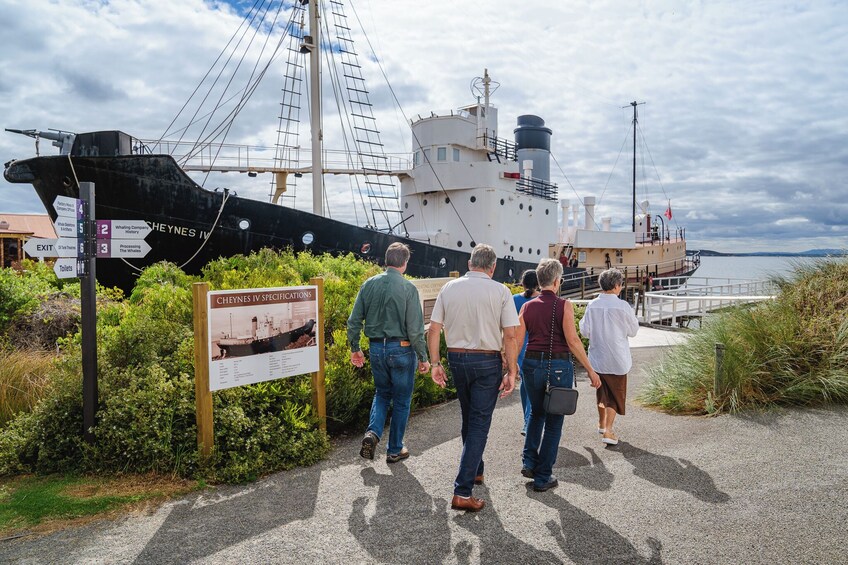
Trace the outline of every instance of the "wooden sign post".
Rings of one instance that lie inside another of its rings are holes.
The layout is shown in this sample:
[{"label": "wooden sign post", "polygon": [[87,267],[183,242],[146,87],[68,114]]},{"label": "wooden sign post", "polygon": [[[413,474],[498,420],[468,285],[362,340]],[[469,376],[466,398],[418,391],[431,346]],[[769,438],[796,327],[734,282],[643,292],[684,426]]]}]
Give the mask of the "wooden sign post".
[{"label": "wooden sign post", "polygon": [[316,330],[316,336],[320,345],[319,368],[317,372],[311,373],[312,379],[312,396],[313,406],[317,412],[319,420],[320,429],[326,432],[326,405],[325,382],[325,357],[326,345],[324,341],[324,281],[322,277],[310,278],[310,284],[317,286],[318,316],[318,320]]},{"label": "wooden sign post", "polygon": [[[198,449],[203,460],[211,455],[214,447],[213,407],[212,391],[309,373],[312,380],[312,403],[318,417],[321,430],[326,431],[324,314],[323,278],[314,278],[310,281],[313,286],[261,289],[247,289],[210,292],[208,283],[193,283],[193,308],[196,411]],[[229,315],[229,325],[238,324],[241,310],[252,319],[252,333],[239,337],[232,330],[220,332],[222,321]],[[258,324],[261,318],[266,318],[261,329]],[[211,349],[221,352],[212,355]],[[299,327],[291,328],[295,321]],[[258,307],[261,311],[250,310]]]},{"label": "wooden sign post", "polygon": [[208,458],[211,453],[214,441],[213,428],[213,410],[212,395],[209,384],[209,369],[210,357],[209,353],[207,295],[209,290],[209,284],[201,282],[192,284],[193,300],[193,316],[195,344],[194,349],[195,372],[196,415],[198,448],[203,459]]}]

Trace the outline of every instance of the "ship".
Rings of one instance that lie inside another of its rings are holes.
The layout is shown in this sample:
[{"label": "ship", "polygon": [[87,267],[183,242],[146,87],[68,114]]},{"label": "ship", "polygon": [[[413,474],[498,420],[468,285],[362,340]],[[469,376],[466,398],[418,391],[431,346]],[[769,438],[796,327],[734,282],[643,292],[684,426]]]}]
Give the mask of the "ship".
[{"label": "ship", "polygon": [[[698,266],[687,256],[683,234],[658,246],[661,234],[647,212],[636,219],[629,235],[613,236],[586,223],[586,229],[560,230],[558,212],[563,206],[550,174],[552,131],[538,115],[518,115],[510,140],[499,135],[498,109],[490,100],[497,85],[486,71],[472,85],[476,100],[458,109],[421,114],[409,120],[413,154],[403,159],[385,153],[341,2],[331,2],[335,36],[323,40],[316,0],[294,2],[284,35],[290,40],[278,140],[269,151],[226,143],[227,122],[210,129],[214,132],[187,145],[184,131],[177,141],[140,139],[118,130],[77,133],[63,131],[9,130],[36,138],[37,156],[5,163],[4,178],[11,183],[31,183],[50,217],[56,219],[56,196],[78,198],[80,182],[95,183],[95,219],[144,220],[152,227],[146,239],[152,250],[142,259],[99,259],[96,274],[100,284],[130,291],[140,270],[158,261],[170,261],[192,275],[218,257],[249,253],[265,248],[353,255],[381,264],[387,247],[396,241],[408,245],[412,253],[406,272],[413,277],[445,277],[467,271],[471,251],[478,242],[492,245],[498,257],[494,279],[512,283],[546,256],[563,261],[566,286],[585,285],[584,277],[596,278],[597,257],[609,256],[608,266],[624,268],[630,276],[690,275]],[[321,126],[321,45],[337,45],[345,82],[333,88],[349,95],[343,106],[351,116],[344,150],[337,153],[324,147]],[[364,214],[355,221],[331,218],[325,209],[325,176],[356,175]],[[189,175],[200,172],[241,172],[253,178],[270,174],[272,190],[267,201],[240,196],[229,188],[209,190]],[[303,149],[292,130],[300,122],[293,109],[301,97],[296,72],[309,67],[311,151]],[[298,209],[286,202],[293,184],[306,175],[311,177],[312,211]],[[38,139],[50,139],[59,150],[59,155],[38,155]],[[649,255],[660,248],[668,255],[659,262]],[[644,258],[629,251],[651,246]],[[583,203],[587,218],[594,212],[585,199]],[[585,231],[597,233],[591,243]],[[576,214],[579,203],[569,207]]]},{"label": "ship", "polygon": [[220,352],[220,358],[239,357],[282,351],[288,348],[291,344],[296,343],[302,336],[314,334],[315,320],[311,319],[299,327],[285,331],[274,323],[273,318],[266,318],[260,325],[258,317],[254,316],[251,321],[251,334],[242,336],[235,336],[231,333],[223,335],[214,341]]}]

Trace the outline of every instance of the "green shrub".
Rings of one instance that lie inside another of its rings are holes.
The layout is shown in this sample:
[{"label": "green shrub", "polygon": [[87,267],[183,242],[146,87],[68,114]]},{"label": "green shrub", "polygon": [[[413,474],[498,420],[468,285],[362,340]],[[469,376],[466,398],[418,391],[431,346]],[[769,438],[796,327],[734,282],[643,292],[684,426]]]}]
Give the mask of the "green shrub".
[{"label": "green shrub", "polygon": [[[639,397],[643,403],[679,413],[734,412],[751,407],[765,407],[773,405],[810,405],[847,402],[848,395],[848,261],[824,261],[809,267],[797,267],[793,276],[775,280],[780,290],[775,300],[752,307],[736,308],[715,317],[701,329],[693,333],[686,343],[672,349],[659,367],[655,368]],[[715,391],[715,344],[723,344],[725,348],[718,387]]]}]

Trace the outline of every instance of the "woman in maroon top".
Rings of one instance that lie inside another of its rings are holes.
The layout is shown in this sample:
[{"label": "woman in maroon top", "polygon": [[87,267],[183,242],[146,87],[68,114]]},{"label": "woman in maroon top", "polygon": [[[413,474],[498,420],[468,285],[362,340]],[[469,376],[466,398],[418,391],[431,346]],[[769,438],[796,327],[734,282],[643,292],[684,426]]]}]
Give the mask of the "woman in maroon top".
[{"label": "woman in maroon top", "polygon": [[558,482],[551,472],[557,456],[564,416],[545,413],[543,404],[546,387],[549,380],[552,386],[571,387],[573,382],[574,370],[572,356],[576,358],[587,370],[593,388],[600,387],[600,379],[590,364],[582,343],[576,332],[573,307],[569,301],[560,299],[558,295],[563,266],[556,259],[543,259],[535,271],[543,294],[522,306],[519,318],[520,323],[516,343],[523,343],[526,331],[529,339],[522,365],[523,381],[522,386],[526,385],[531,406],[531,414],[524,445],[522,475],[534,479],[533,490],[542,492],[558,486]]}]

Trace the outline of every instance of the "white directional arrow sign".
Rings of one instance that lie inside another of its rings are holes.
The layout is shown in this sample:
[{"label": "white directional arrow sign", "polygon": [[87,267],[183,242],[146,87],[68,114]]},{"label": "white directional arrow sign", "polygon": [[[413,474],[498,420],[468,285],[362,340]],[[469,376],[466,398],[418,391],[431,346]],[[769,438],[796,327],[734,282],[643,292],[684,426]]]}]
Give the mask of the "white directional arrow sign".
[{"label": "white directional arrow sign", "polygon": [[74,258],[59,258],[54,265],[54,271],[58,278],[72,278],[84,275],[84,265],[80,265],[80,262]]},{"label": "white directional arrow sign", "polygon": [[59,216],[53,223],[57,235],[61,237],[68,237],[70,238],[83,237],[83,222],[71,217],[63,216]]},{"label": "white directional arrow sign", "polygon": [[82,219],[84,215],[83,200],[62,196],[56,196],[53,204],[58,216],[71,217]]},{"label": "white directional arrow sign", "polygon": [[107,239],[111,238],[122,239],[143,239],[152,231],[149,225],[144,220],[96,220],[97,228],[96,230],[98,239]]},{"label": "white directional arrow sign", "polygon": [[23,250],[31,257],[36,257],[40,258],[45,257],[56,257],[57,253],[55,249],[55,245],[58,239],[38,238],[33,238],[28,240],[24,243]]},{"label": "white directional arrow sign", "polygon": [[121,239],[100,239],[97,243],[97,258],[140,258],[146,256],[151,249],[150,245],[143,240]]},{"label": "white directional arrow sign", "polygon": [[84,244],[82,240],[74,238],[59,238],[54,246],[55,252],[53,256],[64,257],[84,257]]}]

